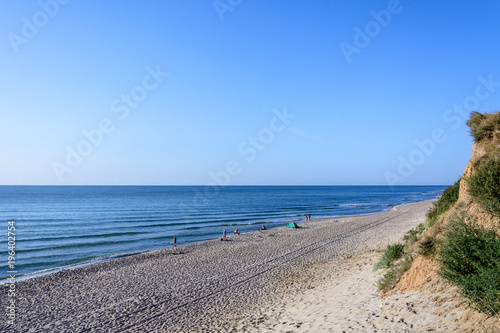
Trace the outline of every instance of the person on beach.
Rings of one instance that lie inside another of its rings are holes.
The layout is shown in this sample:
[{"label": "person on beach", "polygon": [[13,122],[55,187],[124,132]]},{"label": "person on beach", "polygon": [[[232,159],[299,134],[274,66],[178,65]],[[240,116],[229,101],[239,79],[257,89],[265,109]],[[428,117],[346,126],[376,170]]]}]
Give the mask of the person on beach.
[{"label": "person on beach", "polygon": [[176,236],[174,236],[173,241],[173,245],[176,245]]},{"label": "person on beach", "polygon": [[261,230],[266,230],[265,224],[264,226],[263,224]]},{"label": "person on beach", "polygon": [[226,231],[227,230],[223,229],[223,236],[221,240],[224,241],[228,240],[226,238]]},{"label": "person on beach", "polygon": [[240,233],[239,234],[238,229],[235,229],[233,233],[233,235],[239,235]]}]

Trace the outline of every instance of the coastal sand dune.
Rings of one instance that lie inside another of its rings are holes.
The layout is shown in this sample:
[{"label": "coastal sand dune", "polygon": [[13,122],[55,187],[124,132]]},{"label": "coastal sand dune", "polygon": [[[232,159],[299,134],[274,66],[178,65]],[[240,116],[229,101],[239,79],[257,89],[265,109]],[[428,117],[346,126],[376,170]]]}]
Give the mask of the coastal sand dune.
[{"label": "coastal sand dune", "polygon": [[[370,307],[378,305],[375,283],[376,277],[371,271],[377,255],[374,251],[401,239],[405,232],[423,222],[432,200],[395,207],[386,213],[344,218],[317,220],[302,224],[300,229],[277,228],[229,237],[229,241],[214,240],[116,259],[17,282],[17,317],[15,326],[0,322],[0,331],[27,332],[98,332],[102,331],[147,332],[158,332],[293,331],[337,331],[337,327],[344,327],[353,316],[357,318],[366,314],[353,315],[364,306],[377,315],[376,309]],[[314,297],[305,299],[304,293],[316,289]],[[368,271],[372,279],[365,279]],[[8,286],[2,284],[3,293]]]}]

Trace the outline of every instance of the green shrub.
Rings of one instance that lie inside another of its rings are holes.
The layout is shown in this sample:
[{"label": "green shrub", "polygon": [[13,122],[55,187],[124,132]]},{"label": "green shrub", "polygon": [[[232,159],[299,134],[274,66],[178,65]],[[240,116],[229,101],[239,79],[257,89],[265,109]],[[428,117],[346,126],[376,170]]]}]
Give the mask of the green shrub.
[{"label": "green shrub", "polygon": [[425,225],[422,223],[415,228],[410,230],[403,236],[403,239],[408,247],[414,244],[419,239],[421,235],[426,229],[425,230]]},{"label": "green shrub", "polygon": [[448,210],[455,204],[458,199],[461,179],[459,179],[453,185],[446,188],[442,195],[439,199],[434,205],[432,209],[427,213],[427,227],[430,228],[436,223],[440,216]]},{"label": "green shrub", "polygon": [[427,257],[433,256],[436,252],[436,238],[432,237],[426,236],[423,241],[419,244],[419,253],[424,256]]},{"label": "green shrub", "polygon": [[500,124],[500,112],[496,112],[496,113],[490,115],[490,122],[496,126],[496,128],[499,128]]},{"label": "green shrub", "polygon": [[404,245],[402,244],[394,244],[388,246],[379,262],[375,265],[374,269],[376,270],[382,268],[387,268],[391,267],[392,263],[398,259],[403,255]]},{"label": "green shrub", "polygon": [[439,274],[453,284],[457,286],[464,297],[469,300],[470,304],[479,311],[492,315],[500,313],[500,236],[493,230],[486,229],[477,225],[476,221],[465,215],[452,217],[443,238],[443,242],[438,250],[438,257],[441,265]]},{"label": "green shrub", "polygon": [[411,254],[405,254],[402,259],[395,265],[391,268],[379,279],[378,284],[378,290],[381,291],[386,292],[392,289],[396,285],[403,274],[408,270],[409,270],[413,262],[414,258]]},{"label": "green shrub", "polygon": [[484,210],[493,215],[500,216],[500,158],[496,157],[492,157],[482,160],[478,163],[476,171],[467,179],[468,189],[469,192],[476,202],[480,204]]},{"label": "green shrub", "polygon": [[417,230],[418,234],[422,234],[425,230],[426,232],[426,228],[424,223],[419,224],[416,228],[416,232]]},{"label": "green shrub", "polygon": [[415,243],[418,239],[419,235],[418,231],[414,229],[412,229],[406,233],[403,237],[403,239],[406,243],[407,244],[411,245]]}]

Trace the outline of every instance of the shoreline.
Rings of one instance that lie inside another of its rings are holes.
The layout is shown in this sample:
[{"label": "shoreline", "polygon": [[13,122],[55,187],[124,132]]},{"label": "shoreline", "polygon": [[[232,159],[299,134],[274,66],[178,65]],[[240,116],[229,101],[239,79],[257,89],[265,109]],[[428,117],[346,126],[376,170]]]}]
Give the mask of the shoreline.
[{"label": "shoreline", "polygon": [[[63,271],[71,270],[77,268],[96,264],[110,260],[119,259],[119,258],[165,250],[193,244],[212,241],[219,238],[213,238],[205,240],[185,243],[178,245],[173,245],[171,242],[171,246],[152,250],[146,250],[139,252],[127,252],[109,255],[103,255],[105,256],[95,258],[91,260],[68,265],[55,267],[24,274],[16,277],[16,281],[23,281],[43,276],[57,273]],[[337,219],[380,214],[385,213],[396,207],[414,203],[416,203],[434,199],[425,200],[410,202],[392,206],[390,206],[377,212],[362,214],[332,216],[328,217],[321,217],[307,222],[317,221],[321,221],[333,219]],[[0,286],[9,282],[8,277],[0,279]],[[285,227],[288,222],[285,225],[267,228],[270,230]],[[253,230],[255,231],[242,232],[241,235],[261,231],[259,230]],[[296,222],[299,226],[306,222],[302,221],[300,222]]]},{"label": "shoreline", "polygon": [[313,221],[302,223],[300,229],[288,229],[281,227],[228,237],[229,241],[223,242],[217,239],[114,259],[16,282],[19,327],[21,331],[67,330],[78,331],[86,330],[199,331],[230,331],[234,325],[231,318],[244,316],[249,305],[271,304],[281,297],[277,291],[282,289],[290,276],[298,276],[319,264],[333,260],[341,263],[357,253],[379,249],[381,245],[397,240],[410,229],[423,221],[434,199],[393,207],[389,212]]}]

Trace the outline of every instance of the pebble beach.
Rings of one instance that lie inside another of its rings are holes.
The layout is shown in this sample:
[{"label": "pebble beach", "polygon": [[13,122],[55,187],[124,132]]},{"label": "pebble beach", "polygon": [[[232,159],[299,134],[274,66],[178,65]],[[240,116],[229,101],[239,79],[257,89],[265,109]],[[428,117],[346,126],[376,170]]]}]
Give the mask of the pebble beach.
[{"label": "pebble beach", "polygon": [[[16,301],[17,311],[15,325],[8,325],[5,320],[0,323],[0,331],[25,332],[105,332],[239,332],[282,331],[292,332],[315,331],[320,320],[314,316],[322,311],[314,311],[301,321],[280,320],[291,315],[290,311],[304,306],[296,296],[309,288],[317,288],[319,276],[330,287],[353,280],[354,275],[368,272],[372,277],[371,266],[379,250],[391,243],[398,242],[407,231],[425,221],[425,215],[432,206],[433,199],[395,207],[388,212],[361,216],[315,220],[300,224],[300,228],[294,229],[282,227],[236,235],[229,231],[227,241],[217,239],[151,252],[122,257],[16,282]],[[376,298],[376,286],[371,282],[347,295],[356,302],[355,295]],[[343,324],[341,317],[326,319],[322,313],[321,331],[328,331]],[[335,294],[330,294],[330,303],[339,305]],[[283,302],[294,294],[295,305]],[[5,283],[1,287],[4,294],[8,287]],[[325,299],[324,307],[329,307]]]}]

